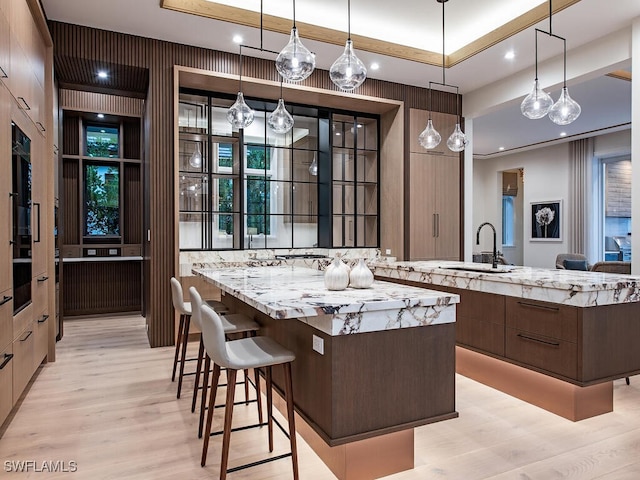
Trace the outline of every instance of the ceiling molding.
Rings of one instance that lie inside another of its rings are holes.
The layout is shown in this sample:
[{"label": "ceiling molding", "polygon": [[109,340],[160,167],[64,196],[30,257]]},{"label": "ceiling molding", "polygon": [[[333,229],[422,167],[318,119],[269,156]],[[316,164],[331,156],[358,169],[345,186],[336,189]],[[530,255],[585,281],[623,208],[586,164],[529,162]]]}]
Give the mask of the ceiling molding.
[{"label": "ceiling molding", "polygon": [[[445,67],[449,68],[548,18],[548,5],[544,3],[459,49],[445,57]],[[260,12],[228,6],[205,0],[161,0],[160,7],[166,9],[260,29]],[[352,39],[359,50],[435,66],[442,66],[442,54],[359,35],[352,35]],[[346,32],[300,22],[296,22],[299,30],[304,33],[304,38],[330,44],[342,46],[348,37]],[[263,29],[269,31],[287,35],[291,32],[291,19],[263,14]],[[555,0],[553,7],[553,15],[579,2],[581,0]]]}]

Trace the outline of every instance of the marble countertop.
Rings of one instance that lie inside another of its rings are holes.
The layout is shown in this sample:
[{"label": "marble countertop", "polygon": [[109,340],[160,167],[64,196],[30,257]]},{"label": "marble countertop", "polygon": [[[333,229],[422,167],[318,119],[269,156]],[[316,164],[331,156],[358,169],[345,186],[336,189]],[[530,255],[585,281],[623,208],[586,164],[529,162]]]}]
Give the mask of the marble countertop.
[{"label": "marble countertop", "polygon": [[201,276],[222,290],[275,319],[299,319],[331,335],[357,333],[455,322],[455,304],[459,302],[459,296],[452,294],[376,280],[370,289],[348,288],[342,291],[328,291],[324,285],[324,272],[297,266],[271,266],[266,267],[217,268],[213,269],[193,269],[194,273]]},{"label": "marble countertop", "polygon": [[410,262],[375,263],[369,264],[376,276],[458,288],[581,307],[640,302],[640,276],[556,269],[547,269],[500,265],[497,274],[490,264],[444,261],[412,261]]}]

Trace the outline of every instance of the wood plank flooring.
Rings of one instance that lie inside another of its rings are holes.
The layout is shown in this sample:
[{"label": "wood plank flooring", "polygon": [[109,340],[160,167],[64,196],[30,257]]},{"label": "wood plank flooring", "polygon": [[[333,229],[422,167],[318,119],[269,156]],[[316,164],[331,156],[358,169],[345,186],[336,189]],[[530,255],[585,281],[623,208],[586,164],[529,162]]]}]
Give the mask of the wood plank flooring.
[{"label": "wood plank flooring", "polygon": [[[57,346],[57,362],[42,366],[14,418],[0,430],[0,478],[147,479],[185,479],[218,478],[221,437],[212,438],[207,467],[200,468],[201,441],[197,437],[197,415],[190,412],[193,377],[186,377],[181,400],[175,398],[176,384],[170,381],[173,352],[172,347],[149,349],[143,319],[136,315],[68,321],[65,325],[65,336]],[[460,376],[456,378],[458,419],[417,428],[415,435],[415,468],[386,478],[396,480],[452,479],[457,480],[491,479],[508,480],[591,479],[628,480],[640,478],[640,376],[632,377],[630,387],[621,380],[614,383],[614,412],[580,422],[574,423]],[[266,429],[252,429],[232,434],[230,467],[262,458],[267,454]],[[332,480],[334,476],[299,436],[300,479],[307,480]],[[290,459],[286,459],[230,474],[228,479],[292,479]],[[6,462],[34,460],[39,468],[46,461],[76,462],[77,472],[71,473],[6,473]],[[256,423],[255,404],[234,409],[234,425]],[[286,452],[289,444],[285,436],[276,431],[274,456]],[[221,427],[222,411],[217,414],[217,427]],[[243,389],[238,388],[239,400]]]}]

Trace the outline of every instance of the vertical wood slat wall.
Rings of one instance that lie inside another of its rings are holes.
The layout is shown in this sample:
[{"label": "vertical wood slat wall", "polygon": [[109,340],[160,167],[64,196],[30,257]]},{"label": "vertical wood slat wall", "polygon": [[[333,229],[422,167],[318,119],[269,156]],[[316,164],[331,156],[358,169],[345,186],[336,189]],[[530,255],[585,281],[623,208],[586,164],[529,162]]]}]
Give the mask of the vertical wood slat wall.
[{"label": "vertical wood slat wall", "polygon": [[[151,347],[174,344],[174,318],[168,279],[177,273],[174,269],[177,250],[174,239],[173,190],[174,180],[173,137],[173,66],[177,65],[226,73],[239,74],[238,55],[168,42],[57,22],[49,23],[55,47],[54,55],[100,62],[147,68],[149,72],[149,90],[146,100],[144,120],[145,162],[143,183],[145,188],[144,240],[145,310]],[[407,114],[410,108],[426,108],[426,89],[373,79],[368,79],[359,90],[360,95],[404,101]],[[277,81],[278,75],[271,60],[244,57],[244,76]],[[434,90],[432,94],[432,109],[444,113],[456,113],[456,98],[454,94]],[[338,91],[329,78],[327,71],[316,70],[302,85],[333,91]]]}]

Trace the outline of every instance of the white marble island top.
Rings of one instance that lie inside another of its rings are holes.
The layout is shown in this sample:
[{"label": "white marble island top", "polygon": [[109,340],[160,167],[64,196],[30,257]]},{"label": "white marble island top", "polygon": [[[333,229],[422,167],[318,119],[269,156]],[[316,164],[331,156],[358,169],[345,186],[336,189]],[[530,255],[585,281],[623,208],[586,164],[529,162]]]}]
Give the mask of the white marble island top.
[{"label": "white marble island top", "polygon": [[226,293],[233,296],[275,319],[298,319],[330,335],[341,335],[449,323],[455,322],[455,304],[460,301],[457,295],[376,280],[369,289],[348,289],[341,291],[328,291],[324,285],[324,272],[303,267],[289,266],[268,267],[193,269],[194,273],[203,277]]},{"label": "white marble island top", "polygon": [[585,307],[640,302],[640,276],[556,269],[546,269],[516,266],[499,265],[498,271],[492,269],[490,264],[444,261],[411,261],[409,262],[375,263],[369,264],[376,276],[457,288],[580,307]]}]

